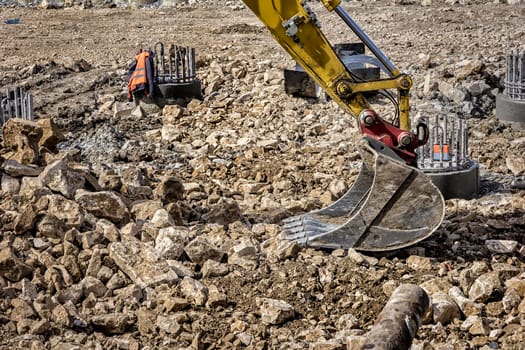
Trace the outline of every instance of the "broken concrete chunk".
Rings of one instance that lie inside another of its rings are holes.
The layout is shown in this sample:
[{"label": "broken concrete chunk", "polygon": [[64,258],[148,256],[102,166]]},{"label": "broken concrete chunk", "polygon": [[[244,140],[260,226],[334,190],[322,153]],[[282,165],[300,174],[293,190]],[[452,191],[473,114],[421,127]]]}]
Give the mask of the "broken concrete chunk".
[{"label": "broken concrete chunk", "polygon": [[1,190],[4,192],[15,195],[19,193],[20,189],[20,183],[19,179],[10,176],[6,174],[2,174],[1,179]]},{"label": "broken concrete chunk", "polygon": [[208,289],[205,285],[198,281],[190,277],[184,277],[180,285],[181,291],[185,298],[189,300],[197,306],[204,306],[208,298]]},{"label": "broken concrete chunk", "polygon": [[156,227],[160,229],[175,225],[175,221],[174,220],[171,216],[166,209],[162,208],[156,211],[151,219],[151,223]]},{"label": "broken concrete chunk", "polygon": [[206,236],[202,235],[197,237],[185,246],[184,250],[192,262],[202,265],[205,261],[210,259],[215,260],[220,262],[224,258],[225,253],[210,243]]},{"label": "broken concrete chunk", "polygon": [[439,322],[444,325],[445,325],[451,322],[455,319],[460,319],[461,315],[460,310],[458,306],[449,295],[443,292],[439,292],[433,294],[431,298],[431,305],[433,316],[434,324]]},{"label": "broken concrete chunk", "polygon": [[38,178],[34,177],[23,177],[21,181],[20,189],[19,194],[23,197],[30,199],[37,200],[41,197],[47,195],[52,194],[51,190],[44,186],[44,185]]},{"label": "broken concrete chunk", "polygon": [[208,299],[206,305],[209,308],[214,308],[220,306],[225,306],[227,303],[227,298],[226,294],[222,292],[214,285],[213,285],[208,288],[209,293],[208,294]]},{"label": "broken concrete chunk", "polygon": [[21,208],[20,212],[17,216],[14,222],[14,229],[16,233],[20,234],[32,229],[36,223],[38,214],[36,206],[32,204],[27,204]]},{"label": "broken concrete chunk", "polygon": [[265,324],[270,325],[276,325],[284,323],[294,318],[295,316],[295,311],[291,305],[282,300],[278,300],[269,298],[257,298],[256,303],[260,308],[261,317],[261,321]]},{"label": "broken concrete chunk", "polygon": [[472,285],[469,290],[469,298],[475,302],[485,302],[491,296],[493,292],[501,287],[500,277],[498,272],[494,271],[484,274],[477,278]]},{"label": "broken concrete chunk", "polygon": [[471,300],[466,297],[465,296],[459,287],[453,286],[449,291],[449,295],[454,301],[458,306],[462,312],[466,316],[481,315],[483,305],[475,303]]},{"label": "broken concrete chunk", "polygon": [[63,222],[53,215],[44,215],[44,216],[37,225],[37,230],[40,235],[44,237],[53,238],[63,239],[66,231],[67,227]]},{"label": "broken concrete chunk", "polygon": [[248,257],[256,255],[259,251],[259,246],[252,239],[248,238],[247,238],[240,241],[242,242],[236,245],[232,248],[233,254],[235,254],[240,257]]},{"label": "broken concrete chunk", "polygon": [[42,136],[43,132],[42,128],[33,121],[25,120],[17,118],[10,118],[3,126],[3,144],[5,149],[11,151],[6,158],[12,159],[22,164],[36,164],[39,157],[39,142]]},{"label": "broken concrete chunk", "polygon": [[97,221],[96,226],[96,231],[100,232],[109,242],[115,242],[120,240],[120,234],[119,229],[116,227],[117,226],[108,220],[104,219],[101,219]]},{"label": "broken concrete chunk", "polygon": [[162,178],[160,182],[154,190],[153,192],[154,198],[160,201],[165,204],[178,201],[183,199],[184,191],[184,186],[182,182],[178,178],[171,176],[167,176]]},{"label": "broken concrete chunk", "polygon": [[169,316],[159,315],[156,319],[155,325],[162,331],[173,336],[175,336],[179,335],[182,331],[182,327],[175,316]]},{"label": "broken concrete chunk", "polygon": [[489,251],[496,254],[508,254],[512,253],[516,250],[518,246],[518,242],[513,240],[486,240],[485,243],[486,246]]},{"label": "broken concrete chunk", "polygon": [[229,273],[229,269],[228,265],[214,260],[207,260],[203,265],[201,270],[203,277],[207,278],[212,277],[217,277],[224,276]]},{"label": "broken concrete chunk", "polygon": [[48,195],[44,197],[47,201],[47,210],[49,215],[52,215],[63,222],[68,226],[78,228],[83,224],[84,220],[84,214],[82,208],[75,201],[69,200],[60,195]]},{"label": "broken concrete chunk", "polygon": [[412,255],[407,258],[406,262],[409,268],[410,268],[415,271],[428,271],[432,269],[432,263],[431,259],[427,257],[423,257],[415,255]]},{"label": "broken concrete chunk", "polygon": [[11,247],[6,247],[0,251],[0,276],[14,282],[19,281],[23,278],[31,274],[33,268],[25,263],[15,255]]},{"label": "broken concrete chunk", "polygon": [[110,313],[98,315],[93,316],[90,321],[93,326],[94,330],[99,330],[108,335],[115,334],[120,334],[124,333],[129,326],[134,323],[135,317],[126,313],[113,312],[115,313]]},{"label": "broken concrete chunk", "polygon": [[157,200],[143,200],[135,202],[131,205],[131,212],[136,220],[150,220],[153,216],[157,210],[162,209],[162,203]]},{"label": "broken concrete chunk", "polygon": [[128,223],[130,216],[127,206],[120,197],[115,193],[110,191],[90,192],[83,190],[78,190],[75,196],[75,200],[87,211],[98,217],[107,219],[115,223]]},{"label": "broken concrete chunk", "polygon": [[109,255],[115,262],[118,267],[137,284],[143,288],[148,287],[153,287],[160,284],[175,285],[179,279],[177,275],[169,266],[166,261],[161,259],[155,249],[150,246],[143,243],[132,237],[128,237],[127,242],[114,242],[109,245]]},{"label": "broken concrete chunk", "polygon": [[54,151],[58,143],[64,139],[64,135],[62,133],[53,121],[52,119],[48,118],[37,119],[36,124],[42,128],[42,135],[39,142],[39,146],[47,148],[49,150]]},{"label": "broken concrete chunk", "polygon": [[184,248],[188,240],[188,229],[181,227],[168,227],[166,228],[160,229],[158,234],[155,240],[155,248],[161,257],[165,259],[172,259],[177,260],[181,257],[184,252]]},{"label": "broken concrete chunk", "polygon": [[9,175],[15,177],[29,176],[34,177],[38,176],[42,172],[43,168],[32,165],[28,165],[22,164],[15,160],[9,159],[4,163],[3,167],[5,172]]},{"label": "broken concrete chunk", "polygon": [[489,334],[490,329],[485,319],[480,316],[474,315],[475,316],[470,316],[462,323],[460,328],[465,331],[467,331],[472,335],[481,335],[485,336]]},{"label": "broken concrete chunk", "polygon": [[270,259],[279,261],[289,259],[295,258],[301,250],[302,248],[296,241],[279,239],[278,237],[273,237],[261,243],[261,248],[264,254]]}]

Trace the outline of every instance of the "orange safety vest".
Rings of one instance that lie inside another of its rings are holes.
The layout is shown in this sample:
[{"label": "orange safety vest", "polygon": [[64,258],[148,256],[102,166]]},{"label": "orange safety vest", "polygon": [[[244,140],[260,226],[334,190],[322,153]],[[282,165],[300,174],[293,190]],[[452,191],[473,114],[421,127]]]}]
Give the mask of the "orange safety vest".
[{"label": "orange safety vest", "polygon": [[[129,79],[128,86],[128,98],[132,98],[131,97],[132,92],[136,89],[138,85],[147,83],[146,68],[146,60],[149,58],[150,54],[147,50],[142,52],[135,56],[136,63],[136,67],[134,71],[131,75]],[[145,91],[147,95],[147,88]]]}]

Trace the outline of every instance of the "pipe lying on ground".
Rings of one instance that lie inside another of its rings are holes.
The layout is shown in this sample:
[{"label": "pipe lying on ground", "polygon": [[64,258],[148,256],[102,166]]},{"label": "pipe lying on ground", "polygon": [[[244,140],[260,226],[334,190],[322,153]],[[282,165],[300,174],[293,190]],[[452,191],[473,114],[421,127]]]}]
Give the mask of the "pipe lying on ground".
[{"label": "pipe lying on ground", "polygon": [[395,289],[391,297],[379,315],[373,327],[365,336],[364,342],[360,342],[359,350],[408,350],[411,346],[412,341],[416,334],[423,318],[430,306],[430,299],[426,292],[417,285],[409,284],[404,284]]}]

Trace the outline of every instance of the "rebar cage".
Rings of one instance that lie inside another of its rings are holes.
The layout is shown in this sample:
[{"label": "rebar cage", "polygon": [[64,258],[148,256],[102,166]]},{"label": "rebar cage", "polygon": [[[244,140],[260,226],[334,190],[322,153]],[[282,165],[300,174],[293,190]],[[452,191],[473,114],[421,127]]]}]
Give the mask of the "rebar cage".
[{"label": "rebar cage", "polygon": [[518,48],[514,48],[509,50],[506,56],[506,75],[504,83],[505,87],[504,94],[508,96],[510,99],[520,101],[525,101],[525,50],[521,52]]},{"label": "rebar cage", "polygon": [[190,47],[184,47],[171,44],[166,51],[163,43],[159,42],[155,44],[154,57],[154,62],[155,68],[154,77],[157,84],[166,84],[164,83],[178,84],[193,83],[196,78],[195,53],[195,49]]},{"label": "rebar cage", "polygon": [[19,118],[29,120],[33,120],[33,100],[32,95],[26,92],[23,87],[16,87],[11,89],[7,88],[5,90],[5,94],[0,93],[0,121],[2,125],[10,118]]},{"label": "rebar cage", "polygon": [[418,157],[418,167],[426,172],[435,172],[461,170],[469,167],[472,161],[468,158],[468,128],[467,119],[459,115],[437,115],[433,118],[424,118],[424,122],[429,126],[430,133],[428,143],[417,149]]}]

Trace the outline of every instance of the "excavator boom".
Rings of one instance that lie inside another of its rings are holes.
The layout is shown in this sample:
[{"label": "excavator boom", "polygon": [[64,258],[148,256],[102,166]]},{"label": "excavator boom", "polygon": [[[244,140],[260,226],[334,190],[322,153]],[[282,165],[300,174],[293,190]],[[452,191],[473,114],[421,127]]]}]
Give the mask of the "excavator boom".
[{"label": "excavator boom", "polygon": [[[375,251],[391,250],[408,246],[429,236],[442,222],[444,215],[444,201],[442,195],[425,174],[413,167],[416,163],[416,148],[427,142],[429,129],[421,124],[417,126],[415,134],[410,130],[409,105],[409,91],[412,85],[411,77],[399,71],[340,5],[340,0],[319,0],[329,12],[335,12],[375,56],[375,61],[388,77],[373,81],[361,81],[347,68],[321,30],[317,17],[305,0],[242,0],[266,26],[274,38],[290,55],[323,89],[339,106],[357,119],[359,128],[364,137],[358,145],[363,161],[361,172],[351,189],[337,201],[326,208],[285,220],[282,238],[293,240],[309,246],[333,248],[352,248]],[[390,89],[397,89],[396,118],[390,122],[383,119],[373,110],[362,93]]]}]

